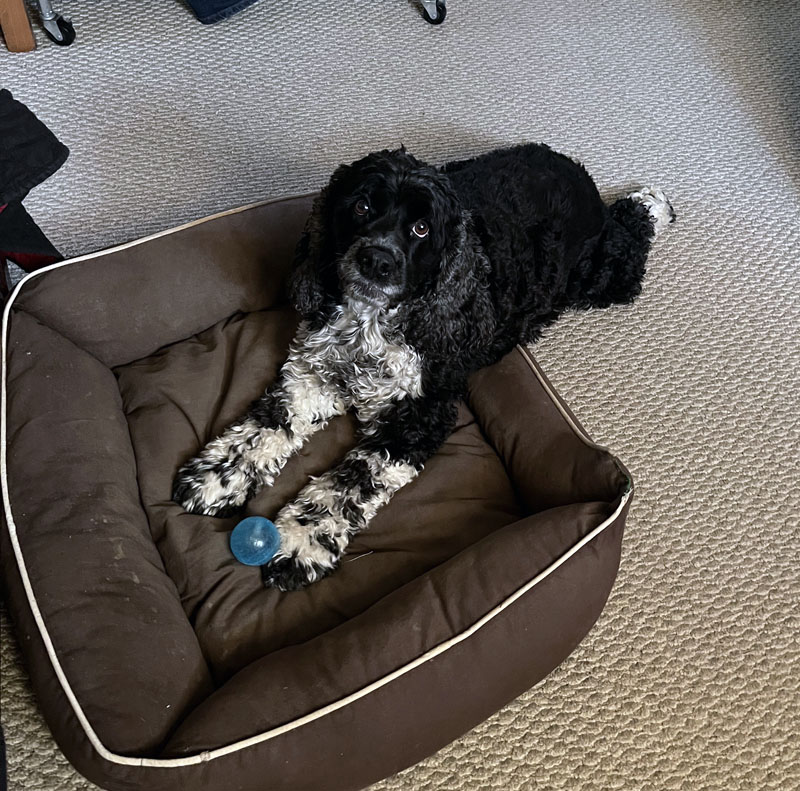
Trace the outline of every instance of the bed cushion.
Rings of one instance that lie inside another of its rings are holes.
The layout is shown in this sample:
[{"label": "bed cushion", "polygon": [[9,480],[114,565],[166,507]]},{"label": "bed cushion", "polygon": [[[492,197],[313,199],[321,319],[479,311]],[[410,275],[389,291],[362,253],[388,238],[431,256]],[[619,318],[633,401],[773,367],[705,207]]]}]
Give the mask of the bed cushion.
[{"label": "bed cushion", "polygon": [[[608,451],[592,443],[525,348],[474,375],[455,430],[418,479],[402,490],[351,545],[338,572],[300,592],[284,593],[261,586],[259,570],[238,564],[228,552],[228,534],[237,521],[186,514],[168,498],[177,466],[241,412],[277,374],[298,319],[282,297],[282,281],[313,196],[300,196],[235,210],[114,249],[49,267],[20,283],[4,312],[2,455],[4,589],[43,713],[67,758],[92,781],[107,789],[358,789],[412,764],[450,742],[543,678],[572,652],[598,618],[614,581],[632,488],[629,473]],[[271,517],[306,483],[354,445],[354,425],[348,416],[335,420],[288,463],[275,485],[250,501],[247,512]]]}]

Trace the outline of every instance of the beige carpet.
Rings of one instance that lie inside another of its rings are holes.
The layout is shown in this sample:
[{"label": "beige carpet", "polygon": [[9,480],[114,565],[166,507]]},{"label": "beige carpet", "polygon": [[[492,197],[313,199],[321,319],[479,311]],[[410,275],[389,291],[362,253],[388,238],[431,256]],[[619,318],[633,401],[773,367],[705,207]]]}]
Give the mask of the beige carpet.
[{"label": "beige carpet", "polygon": [[[634,307],[567,318],[536,348],[539,360],[592,435],[621,455],[636,479],[639,492],[630,515],[619,578],[603,617],[574,655],[538,687],[441,752],[375,789],[482,789],[791,791],[800,787],[800,494],[800,376],[800,9],[795,2],[662,3],[450,0],[448,20],[438,29],[421,22],[409,1],[282,3],[266,0],[222,26],[202,28],[176,0],[110,4],[59,2],[74,18],[79,42],[65,51],[44,42],[34,55],[0,55],[0,80],[50,124],[73,151],[67,166],[28,198],[28,208],[63,251],[74,255],[154,231],[228,207],[319,186],[336,163],[399,142],[435,162],[522,140],[543,140],[583,160],[608,195],[638,183],[662,186],[673,200],[680,219],[654,251],[644,295]],[[62,759],[36,709],[5,618],[2,630],[2,721],[8,741],[12,791],[91,788]]]}]

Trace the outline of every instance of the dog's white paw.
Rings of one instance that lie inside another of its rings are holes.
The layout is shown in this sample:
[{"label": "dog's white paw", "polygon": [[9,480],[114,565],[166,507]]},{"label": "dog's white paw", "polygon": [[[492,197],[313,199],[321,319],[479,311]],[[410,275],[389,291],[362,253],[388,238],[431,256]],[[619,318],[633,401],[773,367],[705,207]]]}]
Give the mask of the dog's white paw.
[{"label": "dog's white paw", "polygon": [[248,418],[229,427],[218,437],[207,444],[200,454],[186,462],[178,471],[173,486],[172,499],[184,507],[188,512],[214,516],[224,516],[234,514],[254,492],[258,478],[259,465],[255,463],[264,432],[256,421]]},{"label": "dog's white paw", "polygon": [[337,568],[350,539],[348,523],[341,517],[336,517],[322,503],[294,502],[286,506],[278,515],[275,523],[281,537],[281,546],[276,555],[262,569],[262,578],[266,586],[286,591],[298,590],[328,575]]},{"label": "dog's white paw", "polygon": [[187,512],[212,516],[224,517],[237,513],[245,503],[252,489],[253,482],[243,470],[229,460],[212,462],[201,456],[191,460],[180,469],[174,481],[172,499],[183,507]]},{"label": "dog's white paw", "polygon": [[233,515],[262,485],[270,485],[289,457],[302,444],[302,437],[282,427],[272,429],[261,426],[255,419],[248,417],[227,428],[220,436],[208,443],[201,453],[181,467],[174,482],[172,499],[190,512],[215,516]]},{"label": "dog's white paw", "polygon": [[654,231],[656,236],[676,220],[676,215],[671,203],[661,189],[644,187],[641,190],[629,193],[627,197],[637,203],[644,205],[647,209],[653,223]]}]

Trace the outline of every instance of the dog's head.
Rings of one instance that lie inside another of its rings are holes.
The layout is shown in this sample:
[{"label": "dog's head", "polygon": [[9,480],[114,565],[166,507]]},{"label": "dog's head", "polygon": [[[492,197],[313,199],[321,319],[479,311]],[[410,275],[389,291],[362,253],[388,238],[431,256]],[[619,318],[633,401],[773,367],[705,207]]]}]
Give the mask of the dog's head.
[{"label": "dog's head", "polygon": [[463,237],[464,214],[448,177],[400,149],[373,153],[352,164],[339,167],[316,202],[298,250],[290,285],[296,307],[305,315],[313,313],[327,300],[340,301],[347,297],[381,307],[390,307],[421,293],[429,293],[446,277],[447,263],[452,257],[452,249]]}]

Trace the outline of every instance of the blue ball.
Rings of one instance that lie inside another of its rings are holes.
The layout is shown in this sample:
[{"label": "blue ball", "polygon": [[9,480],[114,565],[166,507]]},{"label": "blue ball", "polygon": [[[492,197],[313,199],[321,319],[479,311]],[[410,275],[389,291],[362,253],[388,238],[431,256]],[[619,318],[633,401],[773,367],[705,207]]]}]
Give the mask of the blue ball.
[{"label": "blue ball", "polygon": [[253,516],[244,519],[233,530],[230,537],[230,549],[237,560],[244,564],[252,566],[259,566],[268,562],[278,550],[281,542],[279,531],[271,521],[263,517]]}]

